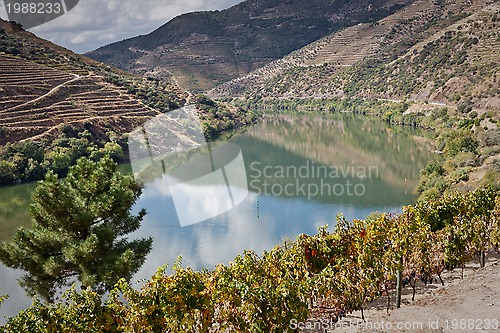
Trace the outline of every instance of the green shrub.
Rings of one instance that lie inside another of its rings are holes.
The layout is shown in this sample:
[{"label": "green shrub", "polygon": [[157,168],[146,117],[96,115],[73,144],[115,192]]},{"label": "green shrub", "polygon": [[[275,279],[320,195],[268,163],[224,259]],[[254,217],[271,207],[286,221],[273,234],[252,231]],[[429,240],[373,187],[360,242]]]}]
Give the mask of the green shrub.
[{"label": "green shrub", "polygon": [[4,160],[0,160],[0,184],[11,184],[16,181],[20,179],[17,173],[17,168],[14,162]]}]

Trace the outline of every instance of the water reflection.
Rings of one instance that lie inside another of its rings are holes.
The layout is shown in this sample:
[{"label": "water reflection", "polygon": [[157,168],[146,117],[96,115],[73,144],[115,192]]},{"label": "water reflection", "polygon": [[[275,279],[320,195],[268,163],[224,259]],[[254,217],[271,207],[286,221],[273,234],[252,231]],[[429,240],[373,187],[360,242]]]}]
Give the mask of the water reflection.
[{"label": "water reflection", "polygon": [[[31,203],[31,194],[36,187],[36,183],[31,183],[14,186],[8,186],[0,188],[0,241],[10,241],[18,228],[22,226],[27,227],[31,226],[31,219],[29,213],[29,207]],[[1,284],[0,289],[2,289]]]},{"label": "water reflection", "polygon": [[[397,211],[399,206],[369,207],[359,207],[340,205],[328,205],[312,201],[306,202],[296,198],[292,199],[280,198],[269,196],[261,196],[251,193],[244,202],[235,209],[202,223],[180,228],[176,217],[172,199],[168,196],[155,200],[156,204],[162,203],[162,208],[150,212],[143,226],[134,236],[141,237],[148,235],[155,235],[153,249],[141,271],[137,274],[137,278],[149,278],[154,270],[167,262],[171,264],[175,261],[178,255],[182,254],[184,264],[196,269],[207,268],[212,268],[219,263],[228,263],[237,254],[246,249],[252,249],[259,253],[265,250],[269,250],[288,236],[292,238],[301,233],[315,233],[318,227],[327,224],[331,224],[339,210],[349,218],[362,218],[377,208],[386,211]],[[257,216],[257,200],[259,200],[260,212]]]},{"label": "water reflection", "polygon": [[[36,183],[25,184],[0,188],[0,241],[10,241],[19,227],[29,227],[31,223],[29,212],[29,207],[31,203],[31,194],[36,187]],[[31,304],[31,299],[27,297],[25,291],[19,285],[17,279],[21,278],[25,273],[24,271],[11,269],[4,266],[0,262],[0,294],[8,294],[9,298],[0,307],[0,325],[5,323],[4,315],[14,315]]]},{"label": "water reflection", "polygon": [[166,172],[166,182],[174,202],[178,218],[181,226],[195,224],[219,215],[236,207],[247,197],[248,190],[242,153],[238,146],[227,142],[217,145],[213,145],[208,153],[203,153],[186,163]]},{"label": "water reflection", "polygon": [[[313,200],[332,204],[337,203],[351,204],[362,207],[368,204],[373,206],[410,203],[414,198],[412,192],[417,183],[420,171],[431,158],[431,154],[425,145],[426,141],[417,136],[420,132],[400,127],[392,127],[375,119],[355,117],[351,115],[341,115],[333,118],[283,116],[266,118],[259,126],[255,126],[244,135],[238,137],[234,140],[243,149],[250,181],[256,186],[249,186],[256,192],[266,192],[263,186],[266,181],[272,185],[277,183],[284,186],[296,182],[299,177],[302,183],[313,184],[326,190],[310,197],[302,192],[296,195]],[[363,196],[342,194],[342,189],[347,190],[347,183],[351,184],[353,188],[360,183],[366,190]],[[280,168],[290,168],[298,175],[301,169],[306,170],[307,176],[296,177],[293,172],[285,172],[284,177],[278,174]],[[263,168],[268,168],[275,177],[266,176]],[[329,187],[333,190],[336,183],[343,186],[337,186],[337,191],[326,191]],[[312,177],[315,170],[320,170]],[[321,186],[325,183],[330,186]]]}]

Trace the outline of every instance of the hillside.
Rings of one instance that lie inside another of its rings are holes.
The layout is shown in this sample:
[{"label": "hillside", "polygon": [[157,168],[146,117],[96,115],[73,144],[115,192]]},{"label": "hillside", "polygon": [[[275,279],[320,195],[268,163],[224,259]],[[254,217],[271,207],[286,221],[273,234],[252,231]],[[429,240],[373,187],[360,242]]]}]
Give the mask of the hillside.
[{"label": "hillside", "polygon": [[108,66],[53,44],[25,31],[15,23],[0,21],[0,185],[20,181],[40,179],[47,170],[54,170],[62,176],[80,156],[88,156],[110,152],[119,160],[127,156],[126,135],[148,119],[184,105],[188,102],[196,104],[208,138],[214,138],[222,132],[243,126],[253,120],[252,115],[234,107],[214,102],[203,96],[193,96],[177,87],[175,83],[149,78],[143,78]]},{"label": "hillside", "polygon": [[49,135],[57,130],[63,124],[72,125],[91,124],[116,130],[120,135],[149,118],[160,113],[146,106],[128,94],[125,89],[119,89],[106,82],[102,76],[89,74],[84,75],[76,74],[45,67],[34,62],[5,55],[0,55],[0,113],[1,136],[0,143],[13,142],[28,138],[34,139]]},{"label": "hillside", "polygon": [[487,183],[500,186],[500,95],[499,77],[500,53],[500,39],[498,34],[500,2],[484,0],[438,1],[420,0],[377,22],[352,26],[330,35],[246,75],[212,89],[208,95],[214,98],[230,100],[249,108],[290,110],[290,112],[316,110],[327,112],[352,112],[375,115],[389,122],[431,129],[435,135],[436,152],[440,155],[436,163],[422,171],[421,183],[416,190],[418,194],[432,196],[452,188],[468,189]]},{"label": "hillside", "polygon": [[206,90],[218,84],[240,76],[262,66],[335,31],[362,22],[372,22],[384,17],[414,1],[412,0],[358,0],[354,1],[338,0],[331,1],[317,0],[311,1],[291,0],[287,1],[263,0],[247,0],[228,9],[220,11],[188,13],[175,18],[148,35],[140,36],[103,47],[87,54],[92,58],[139,74],[161,78],[170,78],[173,74],[183,88],[197,90]]},{"label": "hillside", "polygon": [[394,14],[373,23],[356,25],[330,35],[260,69],[213,89],[210,94],[215,97],[243,97],[302,98],[306,97],[323,98],[350,96],[399,100],[411,100],[458,106],[461,102],[471,104],[476,108],[498,109],[500,105],[497,67],[500,61],[497,14],[499,10],[498,1],[492,4],[485,1],[434,1],[422,0],[412,4]]},{"label": "hillside", "polygon": [[[110,83],[108,78],[113,75],[121,77],[125,80],[138,83],[143,80],[117,71],[84,57],[42,40],[13,24],[4,21],[0,23],[0,102],[0,144],[27,139],[41,139],[54,136],[63,124],[91,129],[91,132],[112,131],[119,135],[126,133],[142,122],[160,112],[148,106],[140,99],[125,88]],[[170,101],[173,107],[182,103],[185,95],[173,85],[168,85],[164,89],[169,92]]]}]

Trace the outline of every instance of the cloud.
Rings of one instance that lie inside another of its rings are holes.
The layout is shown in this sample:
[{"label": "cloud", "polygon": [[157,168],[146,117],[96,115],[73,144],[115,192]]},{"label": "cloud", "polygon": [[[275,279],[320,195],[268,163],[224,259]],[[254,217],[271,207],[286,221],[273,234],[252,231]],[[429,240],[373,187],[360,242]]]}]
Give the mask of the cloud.
[{"label": "cloud", "polygon": [[[149,33],[176,16],[188,12],[206,10],[221,10],[241,2],[241,0],[145,0],[141,1],[133,0],[81,0],[75,8],[59,18],[30,30],[38,36],[46,39],[80,53],[90,51],[106,44]],[[7,16],[2,2],[0,8],[0,17],[6,20]]]}]

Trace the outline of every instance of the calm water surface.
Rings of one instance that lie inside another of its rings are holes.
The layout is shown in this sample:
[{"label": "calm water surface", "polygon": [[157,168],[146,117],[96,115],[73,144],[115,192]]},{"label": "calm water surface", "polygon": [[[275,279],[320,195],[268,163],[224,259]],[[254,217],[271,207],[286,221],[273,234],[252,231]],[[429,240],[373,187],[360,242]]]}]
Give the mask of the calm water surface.
[{"label": "calm water surface", "polygon": [[[301,233],[315,233],[318,227],[327,224],[332,228],[339,211],[349,219],[366,217],[372,211],[397,212],[402,205],[411,204],[415,199],[412,191],[418,180],[419,172],[432,157],[427,139],[413,129],[390,126],[376,119],[346,115],[327,117],[293,116],[270,117],[229,140],[241,147],[246,169],[249,193],[246,199],[232,210],[201,223],[181,228],[168,186],[162,178],[148,183],[134,210],[146,209],[148,213],[139,229],[130,238],[154,237],[154,244],[145,264],[135,276],[134,281],[151,277],[157,269],[167,263],[171,266],[178,257],[182,256],[183,265],[197,269],[212,268],[219,263],[227,263],[246,248],[259,252],[271,248],[287,237],[294,238]],[[0,240],[10,240],[19,226],[30,226],[29,207],[31,194],[37,184],[24,184],[17,186],[0,188]],[[0,308],[0,317],[14,315],[32,302],[16,283],[22,272],[6,268],[0,264],[0,292],[11,296]]]}]

